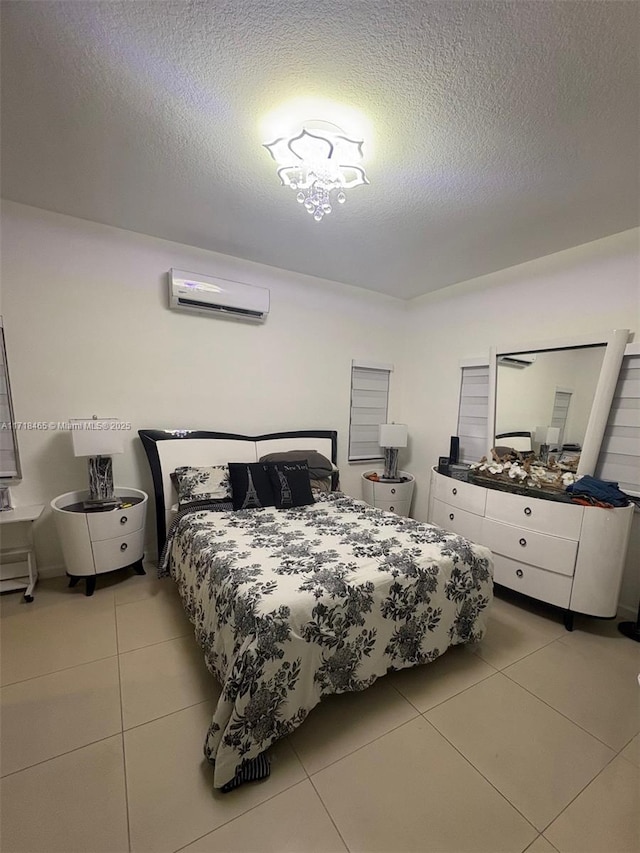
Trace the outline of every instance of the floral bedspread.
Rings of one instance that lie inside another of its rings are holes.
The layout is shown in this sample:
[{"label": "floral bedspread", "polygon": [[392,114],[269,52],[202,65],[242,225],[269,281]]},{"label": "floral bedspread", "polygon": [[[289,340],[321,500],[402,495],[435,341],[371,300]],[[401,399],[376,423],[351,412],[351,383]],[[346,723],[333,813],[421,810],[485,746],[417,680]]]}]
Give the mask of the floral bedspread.
[{"label": "floral bedspread", "polygon": [[376,509],[338,492],[319,496],[315,504],[294,509],[255,509],[219,512],[202,509],[184,514],[173,528],[167,550],[167,568],[175,580],[209,668],[223,688],[205,743],[205,756],[215,764],[214,787],[221,787],[232,779],[245,761],[253,758],[299,726],[324,695],[364,689],[387,672],[433,661],[450,646],[482,639],[487,611],[492,598],[492,563],[490,550],[440,528]]}]

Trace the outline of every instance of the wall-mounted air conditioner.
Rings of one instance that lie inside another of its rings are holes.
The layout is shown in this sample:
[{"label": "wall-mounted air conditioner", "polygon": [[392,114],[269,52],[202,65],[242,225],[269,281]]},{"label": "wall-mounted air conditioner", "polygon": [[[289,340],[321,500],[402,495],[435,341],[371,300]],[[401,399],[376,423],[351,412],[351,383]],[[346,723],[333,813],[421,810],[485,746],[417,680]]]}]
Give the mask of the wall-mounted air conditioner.
[{"label": "wall-mounted air conditioner", "polygon": [[536,360],[536,356],[527,354],[516,354],[514,355],[502,355],[497,357],[498,364],[521,368],[532,365]]},{"label": "wall-mounted air conditioner", "polygon": [[265,319],[269,311],[270,299],[270,291],[266,288],[175,269],[171,269],[169,274],[170,308],[208,314],[221,314],[243,319],[261,321]]}]

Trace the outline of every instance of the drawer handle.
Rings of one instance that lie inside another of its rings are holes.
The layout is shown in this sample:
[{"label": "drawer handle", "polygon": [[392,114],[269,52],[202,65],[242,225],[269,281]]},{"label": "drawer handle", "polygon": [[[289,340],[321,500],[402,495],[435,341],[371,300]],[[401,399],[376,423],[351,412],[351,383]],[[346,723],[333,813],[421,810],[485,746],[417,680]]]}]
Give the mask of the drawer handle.
[{"label": "drawer handle", "polygon": [[395,507],[394,506],[390,506],[390,511],[395,511]]},{"label": "drawer handle", "polygon": [[393,488],[389,491],[391,491],[391,494],[395,494],[397,489]]},{"label": "drawer handle", "polygon": [[524,547],[527,545],[527,540],[524,538],[520,538],[519,540],[519,544]]},{"label": "drawer handle", "polygon": [[120,519],[120,524],[126,524],[128,520],[127,516],[122,516]]},{"label": "drawer handle", "polygon": [[518,578],[522,578],[524,573],[522,569],[519,569],[515,571]]},{"label": "drawer handle", "polygon": [[453,521],[454,519],[454,513],[450,513],[449,515],[449,519]]},{"label": "drawer handle", "polygon": [[530,507],[525,507],[524,509],[524,513],[526,516],[530,516],[532,513],[532,511]]},{"label": "drawer handle", "polygon": [[122,551],[126,551],[128,546],[127,543],[122,543],[120,547],[121,552]]},{"label": "drawer handle", "polygon": [[454,496],[457,495],[457,488],[453,488],[452,491],[452,493]]}]

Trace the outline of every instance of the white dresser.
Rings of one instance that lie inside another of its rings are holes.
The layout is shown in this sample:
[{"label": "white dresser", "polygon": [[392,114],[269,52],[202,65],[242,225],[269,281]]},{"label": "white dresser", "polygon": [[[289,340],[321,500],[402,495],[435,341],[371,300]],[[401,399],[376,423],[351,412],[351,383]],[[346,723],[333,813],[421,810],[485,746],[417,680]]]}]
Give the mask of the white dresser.
[{"label": "white dresser", "polygon": [[94,594],[96,575],[132,565],[137,573],[144,574],[142,563],[144,548],[144,531],[148,497],[145,492],[132,488],[116,488],[115,493],[120,502],[116,507],[104,511],[86,510],[82,502],[88,497],[88,492],[69,492],[54,499],[51,504],[71,586],[75,585],[81,577],[86,579],[86,595]]},{"label": "white dresser", "polygon": [[532,597],[566,609],[565,625],[571,631],[574,612],[608,618],[615,617],[634,508],[605,509],[517,495],[456,480],[432,470],[428,521],[489,547],[494,553],[494,582]]}]

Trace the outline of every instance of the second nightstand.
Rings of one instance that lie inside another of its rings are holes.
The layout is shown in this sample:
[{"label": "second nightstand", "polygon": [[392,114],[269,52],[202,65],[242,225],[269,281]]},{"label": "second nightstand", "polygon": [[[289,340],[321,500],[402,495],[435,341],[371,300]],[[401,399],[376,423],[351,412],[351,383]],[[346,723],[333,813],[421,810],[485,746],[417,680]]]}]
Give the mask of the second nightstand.
[{"label": "second nightstand", "polygon": [[398,475],[401,481],[397,483],[376,481],[368,479],[368,475],[375,473],[381,478],[383,471],[368,471],[363,474],[361,479],[363,500],[372,506],[385,510],[391,511],[401,516],[409,516],[412,495],[415,483],[414,476],[405,471],[399,471]]},{"label": "second nightstand", "polygon": [[143,491],[132,488],[116,488],[115,493],[120,502],[115,508],[96,510],[86,510],[83,502],[88,496],[88,492],[70,492],[56,498],[51,502],[71,587],[82,578],[86,578],[86,594],[90,596],[94,592],[97,575],[131,565],[138,574],[143,574],[144,532],[148,496]]}]

